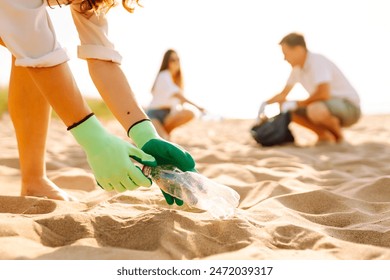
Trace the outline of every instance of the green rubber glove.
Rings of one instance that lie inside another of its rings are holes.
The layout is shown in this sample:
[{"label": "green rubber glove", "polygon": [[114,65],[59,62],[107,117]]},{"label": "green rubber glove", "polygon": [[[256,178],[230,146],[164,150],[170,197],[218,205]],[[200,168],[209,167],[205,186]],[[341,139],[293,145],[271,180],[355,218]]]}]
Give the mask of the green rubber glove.
[{"label": "green rubber glove", "polygon": [[[144,152],[153,156],[156,160],[158,165],[171,164],[183,171],[195,171],[195,162],[191,155],[180,146],[162,139],[156,131],[150,120],[144,120],[137,123],[130,128],[128,132],[129,137],[134,141],[137,146],[141,148]],[[167,203],[171,205],[175,203],[180,206],[183,205],[183,201],[168,194],[161,190]]]},{"label": "green rubber glove", "polygon": [[132,158],[145,165],[156,166],[156,161],[152,156],[147,154],[133,145],[107,132],[92,113],[79,123],[68,128],[86,153],[88,162],[94,174],[99,186],[108,191],[115,190],[119,192],[136,189],[140,186],[150,187],[153,182],[143,174],[139,167],[136,167],[130,158]]}]

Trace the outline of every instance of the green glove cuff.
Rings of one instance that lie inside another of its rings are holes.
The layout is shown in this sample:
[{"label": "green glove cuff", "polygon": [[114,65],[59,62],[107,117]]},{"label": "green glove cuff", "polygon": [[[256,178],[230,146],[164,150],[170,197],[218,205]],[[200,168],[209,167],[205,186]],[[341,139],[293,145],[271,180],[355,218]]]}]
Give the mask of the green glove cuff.
[{"label": "green glove cuff", "polygon": [[99,149],[98,145],[100,141],[95,141],[102,136],[107,134],[107,132],[103,126],[102,126],[94,114],[89,115],[79,123],[68,128],[78,143],[85,149],[89,151],[96,150],[94,149]]},{"label": "green glove cuff", "polygon": [[154,139],[161,139],[152,123],[149,119],[145,119],[138,122],[131,126],[128,132],[128,136],[133,140],[137,147],[142,148],[149,140]]}]

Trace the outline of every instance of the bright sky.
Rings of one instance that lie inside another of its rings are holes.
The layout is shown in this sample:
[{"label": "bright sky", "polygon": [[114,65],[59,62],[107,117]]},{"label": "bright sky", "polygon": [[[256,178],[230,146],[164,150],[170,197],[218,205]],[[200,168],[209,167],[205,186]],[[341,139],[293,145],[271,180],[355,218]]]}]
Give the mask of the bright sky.
[{"label": "bright sky", "polygon": [[[192,100],[215,114],[226,117],[253,118],[261,102],[275,94],[283,88],[291,67],[284,61],[278,42],[283,36],[294,31],[304,33],[310,51],[324,54],[339,66],[360,94],[364,113],[390,113],[390,18],[388,14],[390,9],[390,0],[276,0],[272,1],[250,0],[215,0],[209,1],[177,0],[143,0],[144,8],[138,8],[134,14],[127,13],[119,6],[111,10],[108,15],[110,23],[109,35],[124,58],[122,66],[138,99],[142,105],[147,105],[150,99],[150,89],[157,73],[164,53],[169,47],[177,50],[181,59],[186,95]],[[79,86],[85,95],[99,96],[89,77],[85,62],[76,58],[77,34],[73,25],[68,8],[49,10],[56,28],[58,37],[62,45],[67,48],[73,58],[70,64]],[[9,76],[10,58],[6,49],[0,47],[0,83],[6,85]],[[302,89],[295,90],[295,97],[302,97]]]}]

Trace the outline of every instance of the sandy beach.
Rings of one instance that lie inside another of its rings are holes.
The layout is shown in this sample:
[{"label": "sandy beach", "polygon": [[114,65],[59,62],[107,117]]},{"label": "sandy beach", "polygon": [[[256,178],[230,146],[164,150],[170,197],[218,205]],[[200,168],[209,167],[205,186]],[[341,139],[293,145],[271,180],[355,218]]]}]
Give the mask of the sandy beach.
[{"label": "sandy beach", "polygon": [[[79,200],[78,202],[66,202],[34,197],[20,197],[20,175],[16,142],[13,128],[9,116],[5,114],[0,119],[0,259],[48,259],[65,260],[91,259],[184,260],[209,259],[300,259],[340,259],[347,260],[390,259],[390,115],[366,115],[354,126],[345,130],[345,144],[314,146],[315,138],[310,132],[292,124],[291,128],[297,139],[297,144],[265,148],[258,145],[251,137],[249,131],[253,120],[197,120],[173,132],[172,141],[181,145],[191,153],[196,161],[199,172],[210,179],[233,188],[241,197],[235,218],[225,220],[215,220],[206,212],[184,206],[168,206],[156,185],[119,194],[106,192],[97,187],[81,149],[61,122],[55,119],[51,123],[48,142],[47,162],[48,176],[59,186]],[[114,121],[104,123],[107,129],[126,139],[125,131]]]}]

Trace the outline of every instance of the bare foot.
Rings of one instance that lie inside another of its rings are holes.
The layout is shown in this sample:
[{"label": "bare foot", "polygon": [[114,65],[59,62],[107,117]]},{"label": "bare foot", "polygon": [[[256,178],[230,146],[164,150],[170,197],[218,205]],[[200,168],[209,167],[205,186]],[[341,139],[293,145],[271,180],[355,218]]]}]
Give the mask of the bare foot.
[{"label": "bare foot", "polygon": [[328,119],[327,119],[325,123],[322,124],[332,133],[335,138],[335,141],[338,142],[342,142],[343,140],[343,136],[341,127],[339,119],[333,116],[332,116]]},{"label": "bare foot", "polygon": [[343,134],[341,132],[337,135],[335,135],[336,139],[336,142],[339,143],[343,142],[344,140]]},{"label": "bare foot", "polygon": [[316,145],[329,144],[334,144],[337,140],[333,133],[332,133],[329,131],[325,131],[318,135],[318,139],[316,143]]},{"label": "bare foot", "polygon": [[51,181],[47,178],[44,178],[37,180],[32,183],[31,182],[27,183],[22,183],[22,188],[21,195],[24,196],[30,196],[43,197],[51,199],[67,201],[77,201],[77,199],[68,194],[64,191],[62,190]]}]

